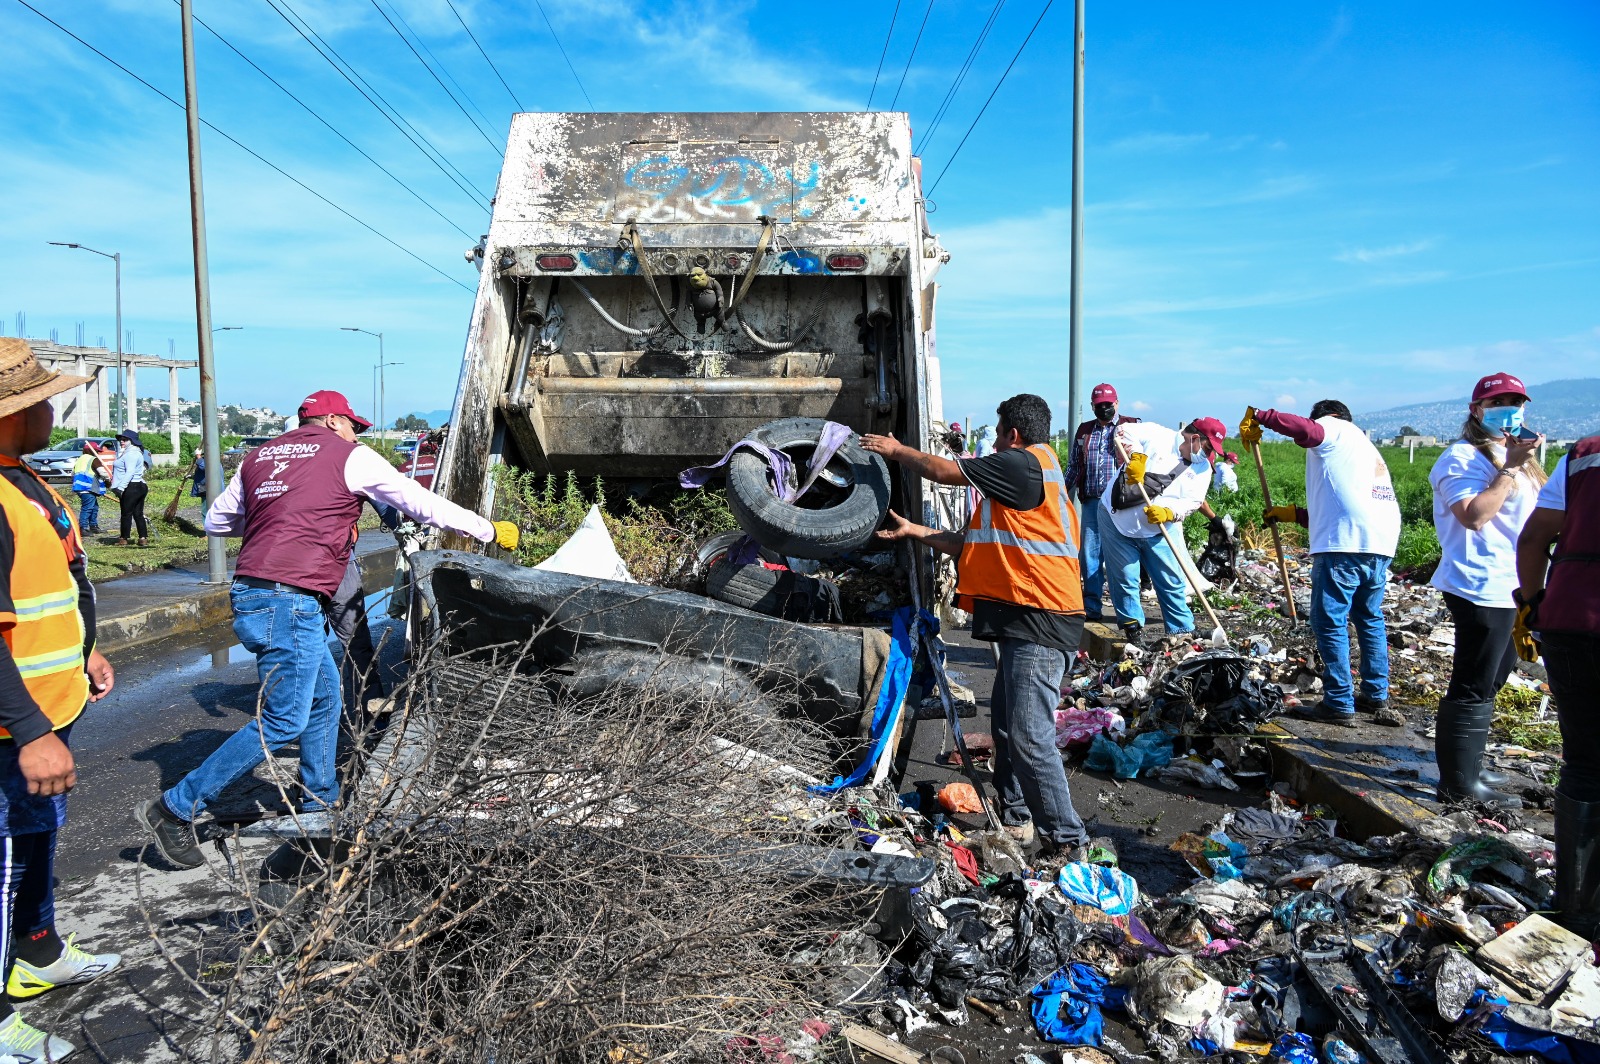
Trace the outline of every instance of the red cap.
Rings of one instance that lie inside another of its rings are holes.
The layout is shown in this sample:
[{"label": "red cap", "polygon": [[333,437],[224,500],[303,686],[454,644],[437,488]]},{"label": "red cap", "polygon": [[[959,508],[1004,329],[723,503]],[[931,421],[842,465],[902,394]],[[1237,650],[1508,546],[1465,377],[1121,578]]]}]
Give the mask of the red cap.
[{"label": "red cap", "polygon": [[962,427],[961,423],[957,421],[958,422],[951,422],[949,427],[953,431],[960,432]]},{"label": "red cap", "polygon": [[1236,463],[1239,461],[1239,457],[1237,453],[1229,451],[1222,456],[1227,462]]},{"label": "red cap", "polygon": [[1196,419],[1182,431],[1196,433],[1202,436],[1206,442],[1209,449],[1214,456],[1220,457],[1224,454],[1222,446],[1226,437],[1226,431],[1222,423],[1218,419],[1206,417]]},{"label": "red cap", "polygon": [[1091,405],[1107,402],[1118,403],[1118,396],[1114,387],[1108,383],[1101,383],[1094,387],[1091,394]]},{"label": "red cap", "polygon": [[355,424],[358,432],[364,432],[372,426],[371,422],[355,414],[345,396],[339,392],[328,390],[321,390],[311,394],[303,401],[298,410],[299,417],[311,417],[333,415],[341,415],[347,417]]},{"label": "red cap", "polygon": [[1519,395],[1525,399],[1529,399],[1524,384],[1518,378],[1508,373],[1490,374],[1477,382],[1470,401],[1475,402],[1496,396],[1506,394]]}]

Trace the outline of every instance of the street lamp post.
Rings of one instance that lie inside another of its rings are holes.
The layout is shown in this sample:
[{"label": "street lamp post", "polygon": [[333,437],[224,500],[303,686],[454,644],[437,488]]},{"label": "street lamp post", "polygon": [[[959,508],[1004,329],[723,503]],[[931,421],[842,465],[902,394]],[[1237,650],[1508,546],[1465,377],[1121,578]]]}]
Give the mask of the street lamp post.
[{"label": "street lamp post", "polygon": [[378,341],[379,351],[379,361],[374,365],[375,381],[375,403],[378,419],[377,423],[380,431],[380,437],[387,429],[384,410],[385,391],[384,370],[387,366],[403,365],[403,363],[385,361],[382,332],[375,332],[355,327],[340,327],[342,331],[349,331],[375,337]]},{"label": "street lamp post", "polygon": [[84,250],[113,260],[115,268],[115,297],[117,376],[117,389],[119,412],[123,422],[122,427],[127,427],[126,397],[124,390],[123,367],[123,341],[121,291],[121,260],[120,253],[107,253],[77,243],[59,242],[47,242],[54,246]]}]

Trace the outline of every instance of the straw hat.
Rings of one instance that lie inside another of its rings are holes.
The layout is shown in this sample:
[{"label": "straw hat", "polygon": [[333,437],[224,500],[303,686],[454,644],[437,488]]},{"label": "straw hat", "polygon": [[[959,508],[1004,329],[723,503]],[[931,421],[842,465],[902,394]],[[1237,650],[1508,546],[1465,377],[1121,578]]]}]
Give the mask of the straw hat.
[{"label": "straw hat", "polygon": [[38,361],[28,343],[20,338],[0,337],[0,417],[10,416],[62,392],[90,382],[93,378],[53,372],[44,368]]}]

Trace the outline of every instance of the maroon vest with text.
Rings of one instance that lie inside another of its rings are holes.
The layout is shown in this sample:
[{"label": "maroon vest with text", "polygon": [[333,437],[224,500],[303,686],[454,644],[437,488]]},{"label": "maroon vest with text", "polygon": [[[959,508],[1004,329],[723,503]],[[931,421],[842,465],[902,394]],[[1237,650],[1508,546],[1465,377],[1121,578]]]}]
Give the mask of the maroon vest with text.
[{"label": "maroon vest with text", "polygon": [[1549,571],[1545,597],[1538,611],[1537,630],[1600,635],[1600,434],[1579,440],[1568,453],[1566,464],[1565,518]]},{"label": "maroon vest with text", "polygon": [[364,499],[347,489],[345,463],[358,444],[348,442],[326,427],[309,423],[257,447],[243,458],[241,472],[245,518],[243,540],[236,569],[238,574],[289,584],[331,596],[340,585],[352,547],[352,533]]}]

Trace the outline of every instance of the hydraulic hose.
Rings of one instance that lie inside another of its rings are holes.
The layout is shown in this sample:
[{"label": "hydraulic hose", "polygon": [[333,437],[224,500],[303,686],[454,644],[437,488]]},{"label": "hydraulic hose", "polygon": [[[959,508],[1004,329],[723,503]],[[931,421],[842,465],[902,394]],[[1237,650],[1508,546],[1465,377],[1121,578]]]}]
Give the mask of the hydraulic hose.
[{"label": "hydraulic hose", "polygon": [[[668,316],[667,321],[653,329],[637,329],[626,325],[611,316],[585,286],[575,278],[563,278],[578,291],[602,319],[606,323],[618,331],[634,337],[649,337],[661,332],[666,327],[674,324],[673,320],[681,303],[681,289],[675,293],[674,308]],[[673,287],[677,289],[676,282]]]},{"label": "hydraulic hose", "polygon": [[746,337],[764,351],[775,354],[787,352],[795,348],[810,332],[816,325],[822,315],[823,307],[820,299],[811,316],[796,332],[791,340],[784,342],[776,342],[768,340],[758,334],[744,319],[742,313],[736,308],[733,313]]}]

